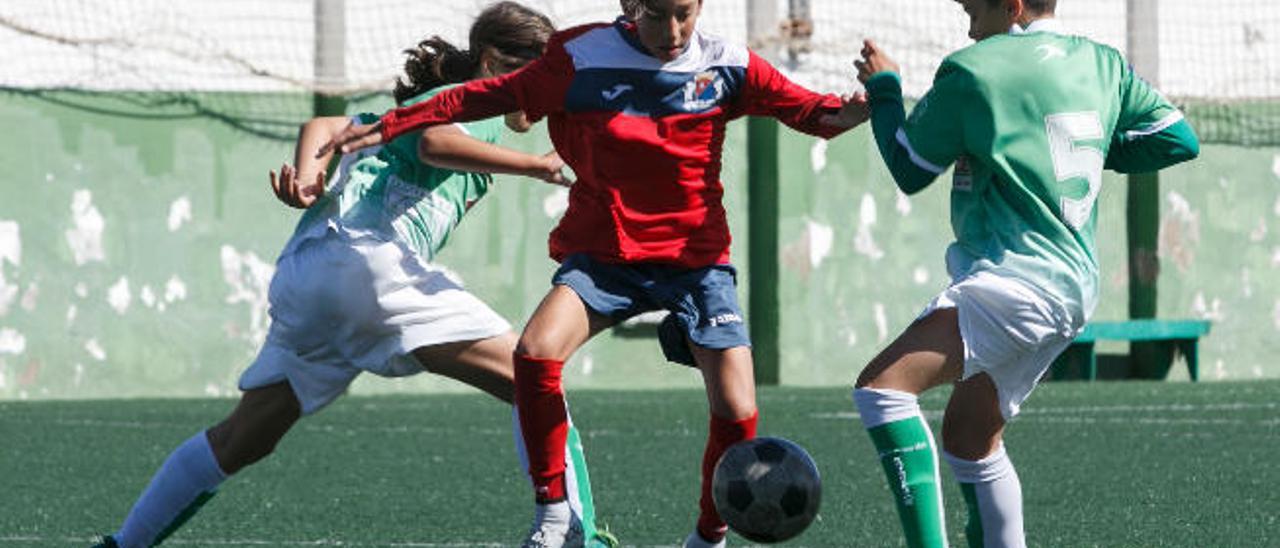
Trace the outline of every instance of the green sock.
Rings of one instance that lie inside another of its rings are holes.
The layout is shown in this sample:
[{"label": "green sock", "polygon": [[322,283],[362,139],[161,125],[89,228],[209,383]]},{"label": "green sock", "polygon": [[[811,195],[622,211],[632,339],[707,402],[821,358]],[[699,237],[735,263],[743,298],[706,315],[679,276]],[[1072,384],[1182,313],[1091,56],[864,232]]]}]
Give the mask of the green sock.
[{"label": "green sock", "polygon": [[584,530],[584,538],[589,539],[593,538],[597,532],[594,507],[589,475],[579,432],[576,428],[570,425],[567,438],[567,450],[575,473],[577,494],[581,507],[581,519]]},{"label": "green sock", "polygon": [[868,430],[878,453],[895,500],[899,516],[909,546],[915,548],[938,548],[947,546],[937,452],[928,426],[921,415],[882,424]]}]

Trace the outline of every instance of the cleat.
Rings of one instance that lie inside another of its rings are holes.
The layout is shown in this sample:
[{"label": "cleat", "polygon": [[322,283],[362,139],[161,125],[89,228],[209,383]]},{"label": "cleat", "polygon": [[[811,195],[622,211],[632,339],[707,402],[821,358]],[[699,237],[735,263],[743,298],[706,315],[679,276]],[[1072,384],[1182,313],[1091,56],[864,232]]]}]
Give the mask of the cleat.
[{"label": "cleat", "polygon": [[99,543],[94,545],[93,548],[119,548],[119,546],[115,539],[109,535],[105,535]]},{"label": "cleat", "polygon": [[528,535],[521,545],[521,548],[584,548],[583,528],[575,519],[564,532],[551,527],[535,526],[531,528]]},{"label": "cleat", "polygon": [[607,528],[597,529],[596,533],[584,543],[585,548],[617,548],[621,546],[619,541],[616,536],[609,532]]}]

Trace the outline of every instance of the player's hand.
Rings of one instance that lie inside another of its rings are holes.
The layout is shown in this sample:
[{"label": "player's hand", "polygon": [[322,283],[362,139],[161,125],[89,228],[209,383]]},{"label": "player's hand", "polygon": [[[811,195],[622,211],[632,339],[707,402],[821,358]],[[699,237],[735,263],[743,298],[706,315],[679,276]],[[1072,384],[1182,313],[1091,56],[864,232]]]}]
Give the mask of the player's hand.
[{"label": "player's hand", "polygon": [[865,84],[872,76],[881,72],[899,72],[899,66],[872,41],[864,39],[864,44],[860,53],[862,58],[853,62],[858,72],[857,77],[859,81]]},{"label": "player's hand", "polygon": [[279,176],[274,170],[269,172],[270,183],[277,198],[285,204],[295,208],[306,209],[324,194],[324,171],[318,173],[312,184],[306,185],[300,183],[296,168],[288,164],[281,165]]},{"label": "player's hand", "polygon": [[346,154],[368,147],[382,144],[381,129],[381,121],[373,124],[365,125],[360,125],[353,122],[348,124],[345,128],[322,146],[316,154],[316,158],[321,158],[334,151]]},{"label": "player's hand", "polygon": [[841,96],[843,103],[841,109],[834,115],[830,114],[824,115],[820,118],[820,122],[826,125],[841,127],[847,129],[855,127],[867,121],[870,115],[867,96],[863,91],[850,95]]},{"label": "player's hand", "polygon": [[565,172],[565,163],[555,151],[551,151],[541,157],[542,165],[539,170],[533,176],[548,183],[566,187],[572,186],[574,182]]}]

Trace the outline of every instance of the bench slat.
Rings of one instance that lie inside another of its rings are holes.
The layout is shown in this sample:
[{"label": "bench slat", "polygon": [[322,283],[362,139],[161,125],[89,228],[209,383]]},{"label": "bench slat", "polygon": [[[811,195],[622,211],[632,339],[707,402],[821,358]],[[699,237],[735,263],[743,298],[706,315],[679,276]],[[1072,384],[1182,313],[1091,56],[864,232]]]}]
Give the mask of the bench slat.
[{"label": "bench slat", "polygon": [[1185,339],[1195,339],[1208,333],[1210,328],[1210,322],[1206,320],[1173,320],[1139,319],[1138,320],[1103,322],[1092,322],[1087,324],[1083,332],[1076,338],[1074,342],[1092,342],[1103,339],[1112,340],[1147,341]]}]

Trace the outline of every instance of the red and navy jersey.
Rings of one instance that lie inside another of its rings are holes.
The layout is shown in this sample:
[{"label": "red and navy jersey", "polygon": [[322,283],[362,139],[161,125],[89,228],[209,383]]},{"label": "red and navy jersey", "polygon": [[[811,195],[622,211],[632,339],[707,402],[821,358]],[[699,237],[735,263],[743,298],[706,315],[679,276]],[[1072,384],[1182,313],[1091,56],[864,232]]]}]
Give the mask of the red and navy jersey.
[{"label": "red and navy jersey", "polygon": [[838,96],[814,93],[789,81],[769,63],[746,48],[697,31],[680,57],[665,63],[648,54],[637,39],[632,23],[621,21],[581,26],[554,34],[543,57],[520,70],[501,77],[474,81],[438,94],[433,100],[392,111],[383,117],[383,142],[424,125],[480,119],[522,109],[532,121],[545,117],[556,150],[578,177],[570,192],[568,209],[550,238],[550,254],[557,262],[572,253],[586,253],[603,262],[658,262],[693,268],[729,262],[730,234],[722,201],[721,156],[727,122],[745,115],[769,115],[802,132],[830,139],[845,129],[820,123],[821,116],[838,112],[842,103]]}]

